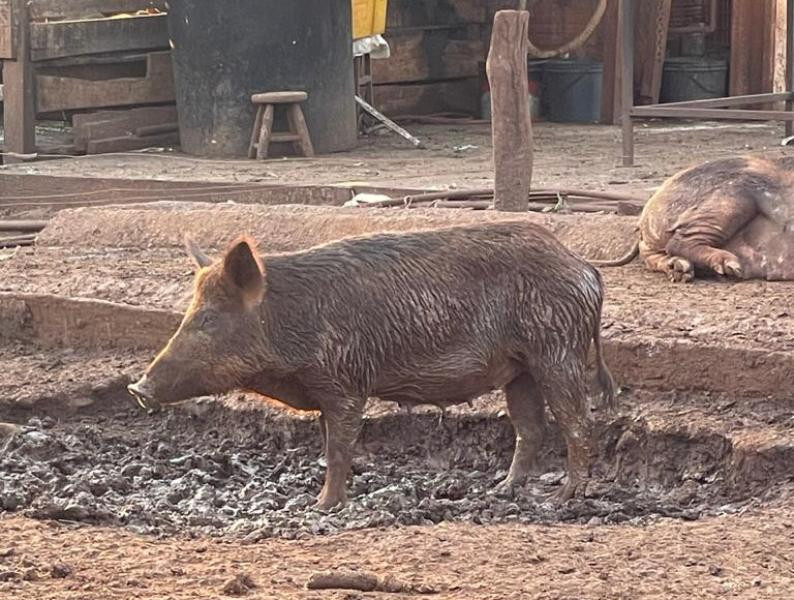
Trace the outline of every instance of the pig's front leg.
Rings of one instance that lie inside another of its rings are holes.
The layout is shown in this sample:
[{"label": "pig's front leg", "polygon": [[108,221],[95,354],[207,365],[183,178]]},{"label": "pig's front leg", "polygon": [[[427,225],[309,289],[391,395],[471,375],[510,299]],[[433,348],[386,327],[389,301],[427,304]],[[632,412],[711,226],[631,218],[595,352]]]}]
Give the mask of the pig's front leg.
[{"label": "pig's front leg", "polygon": [[345,505],[347,497],[346,491],[347,485],[347,479],[351,469],[353,446],[358,436],[362,419],[364,401],[352,399],[344,399],[323,410],[323,419],[325,423],[326,438],[325,449],[327,467],[324,486],[317,500],[316,507],[321,510],[326,510],[338,505]]}]

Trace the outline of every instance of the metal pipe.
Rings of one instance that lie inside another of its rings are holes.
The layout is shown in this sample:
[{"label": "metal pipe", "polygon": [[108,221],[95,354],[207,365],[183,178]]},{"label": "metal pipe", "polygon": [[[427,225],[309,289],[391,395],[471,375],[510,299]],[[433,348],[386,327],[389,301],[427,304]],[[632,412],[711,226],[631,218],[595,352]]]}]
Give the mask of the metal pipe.
[{"label": "metal pipe", "polygon": [[42,230],[46,225],[48,221],[44,220],[0,220],[0,231],[38,232]]}]

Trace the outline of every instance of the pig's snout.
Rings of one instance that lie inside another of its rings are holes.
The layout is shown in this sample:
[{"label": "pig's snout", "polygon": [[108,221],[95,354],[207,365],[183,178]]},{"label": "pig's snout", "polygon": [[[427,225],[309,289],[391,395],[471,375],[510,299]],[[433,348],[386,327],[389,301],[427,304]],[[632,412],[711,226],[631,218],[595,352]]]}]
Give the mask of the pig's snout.
[{"label": "pig's snout", "polygon": [[155,399],[147,375],[143,375],[137,382],[129,384],[127,387],[128,392],[132,395],[140,406],[150,414],[157,412],[160,408],[160,404]]}]

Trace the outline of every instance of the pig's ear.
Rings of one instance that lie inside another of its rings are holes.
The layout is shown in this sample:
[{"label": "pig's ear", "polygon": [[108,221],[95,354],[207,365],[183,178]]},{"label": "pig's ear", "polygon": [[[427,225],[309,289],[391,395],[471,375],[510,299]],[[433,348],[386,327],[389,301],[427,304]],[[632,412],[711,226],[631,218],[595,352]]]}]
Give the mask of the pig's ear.
[{"label": "pig's ear", "polygon": [[209,267],[213,262],[199,247],[193,239],[186,234],[184,240],[185,247],[188,254],[199,268]]},{"label": "pig's ear", "polygon": [[224,258],[224,274],[242,293],[246,303],[257,303],[261,301],[265,289],[264,270],[250,242],[246,239],[241,239],[233,244]]}]

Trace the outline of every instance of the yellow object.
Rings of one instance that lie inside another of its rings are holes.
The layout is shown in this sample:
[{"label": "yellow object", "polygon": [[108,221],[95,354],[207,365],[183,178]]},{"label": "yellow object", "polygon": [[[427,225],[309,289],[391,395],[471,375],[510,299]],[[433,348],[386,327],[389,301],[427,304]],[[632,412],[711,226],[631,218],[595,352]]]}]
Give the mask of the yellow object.
[{"label": "yellow object", "polygon": [[386,29],[386,24],[387,6],[388,0],[352,0],[353,26],[353,39],[358,39],[384,33]]}]

